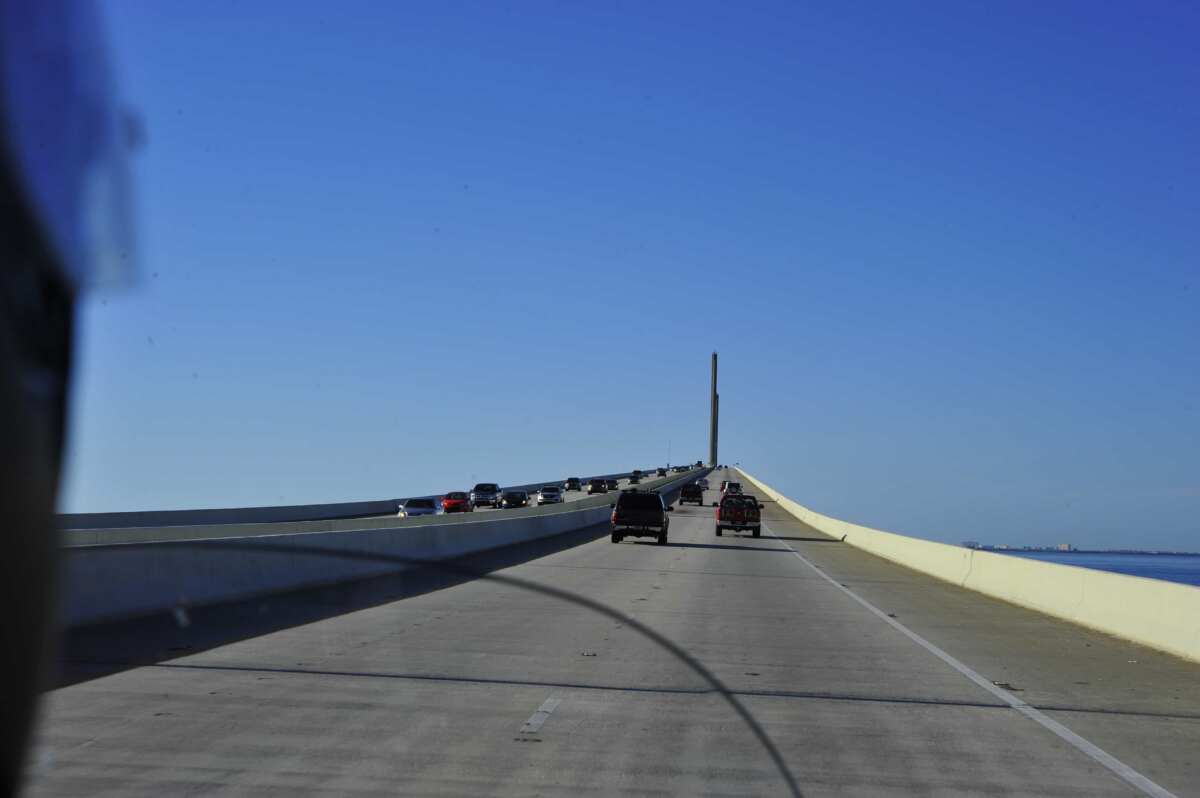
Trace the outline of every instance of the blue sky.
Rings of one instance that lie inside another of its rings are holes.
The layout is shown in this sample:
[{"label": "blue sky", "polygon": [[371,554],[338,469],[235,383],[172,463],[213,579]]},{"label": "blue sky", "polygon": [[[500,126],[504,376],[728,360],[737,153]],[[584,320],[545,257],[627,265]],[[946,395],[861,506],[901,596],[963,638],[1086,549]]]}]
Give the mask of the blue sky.
[{"label": "blue sky", "polygon": [[510,482],[620,469],[706,455],[708,353],[722,353],[722,453],[814,509],[849,520],[941,540],[1200,548],[1200,195],[1199,12],[1188,4],[751,3],[106,3],[124,94],[145,120],[146,146],[136,161],[142,265],[135,284],[94,293],[84,303],[65,511],[92,511],[337,501],[451,490],[483,478]]}]

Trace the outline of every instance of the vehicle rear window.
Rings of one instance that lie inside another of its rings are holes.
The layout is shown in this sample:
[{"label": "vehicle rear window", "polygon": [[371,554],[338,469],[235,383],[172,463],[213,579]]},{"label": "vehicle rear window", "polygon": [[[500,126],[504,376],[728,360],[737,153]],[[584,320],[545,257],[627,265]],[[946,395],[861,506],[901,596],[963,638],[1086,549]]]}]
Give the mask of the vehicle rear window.
[{"label": "vehicle rear window", "polygon": [[650,494],[622,494],[618,501],[618,509],[631,510],[662,510],[662,505],[661,500],[658,496]]},{"label": "vehicle rear window", "polygon": [[456,491],[445,494],[447,499],[466,499],[467,497],[466,492]]},{"label": "vehicle rear window", "polygon": [[546,486],[541,489],[543,493],[544,492],[559,492],[560,488],[557,486]]},{"label": "vehicle rear window", "polygon": [[474,489],[475,491],[494,492],[499,490],[499,486],[495,483],[481,483],[476,485]]},{"label": "vehicle rear window", "polygon": [[430,509],[434,508],[434,501],[431,499],[411,499],[405,503],[405,508],[420,509]]},{"label": "vehicle rear window", "polygon": [[522,491],[510,491],[504,493],[504,497],[510,499],[521,499],[526,497],[526,494]]}]

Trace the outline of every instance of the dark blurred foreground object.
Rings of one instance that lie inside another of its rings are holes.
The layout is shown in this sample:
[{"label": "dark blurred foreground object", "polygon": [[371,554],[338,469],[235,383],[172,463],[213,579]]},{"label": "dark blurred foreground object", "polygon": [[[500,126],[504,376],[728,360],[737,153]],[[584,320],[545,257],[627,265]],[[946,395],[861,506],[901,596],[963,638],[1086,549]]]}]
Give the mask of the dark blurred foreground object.
[{"label": "dark blurred foreground object", "polygon": [[75,297],[82,288],[129,278],[133,260],[127,155],[133,129],[117,108],[96,9],[90,0],[0,0],[0,447],[0,613],[0,795],[12,795],[20,788],[22,766],[27,758],[39,692],[47,683],[48,650],[54,637],[57,576],[57,534],[54,518],[63,452],[71,362]]}]

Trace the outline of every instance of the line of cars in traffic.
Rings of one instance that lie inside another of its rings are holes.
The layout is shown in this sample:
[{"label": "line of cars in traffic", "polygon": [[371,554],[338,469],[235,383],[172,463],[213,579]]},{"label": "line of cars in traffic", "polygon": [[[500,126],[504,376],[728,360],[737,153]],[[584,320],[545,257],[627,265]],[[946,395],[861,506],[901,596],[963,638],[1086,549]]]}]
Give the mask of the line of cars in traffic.
[{"label": "line of cars in traffic", "polygon": [[[610,521],[612,543],[621,543],[625,537],[655,537],[659,546],[668,542],[670,520],[668,514],[673,508],[656,492],[645,492],[629,487],[612,505]],[[720,499],[713,503],[716,536],[723,536],[724,531],[749,531],[753,537],[761,537],[761,512],[763,505],[752,495],[744,493],[740,482],[725,480],[720,484]],[[704,491],[709,488],[707,480],[701,478],[681,487],[678,502],[681,507],[686,503],[704,504]]]},{"label": "line of cars in traffic", "polygon": [[[407,499],[400,503],[397,514],[401,518],[472,512],[481,507],[500,509],[514,509],[536,505],[541,506],[566,502],[566,493],[571,491],[584,492],[589,496],[620,490],[619,480],[612,478],[592,478],[584,481],[577,477],[569,477],[561,483],[546,484],[534,492],[517,488],[502,489],[498,483],[478,483],[469,491],[451,491],[439,497],[419,497]],[[650,472],[634,469],[628,479],[629,485],[638,485],[642,479],[651,478]],[[654,470],[654,477],[665,477],[670,472],[666,466]],[[681,473],[701,465],[699,461],[696,466],[677,466],[670,470]]]}]

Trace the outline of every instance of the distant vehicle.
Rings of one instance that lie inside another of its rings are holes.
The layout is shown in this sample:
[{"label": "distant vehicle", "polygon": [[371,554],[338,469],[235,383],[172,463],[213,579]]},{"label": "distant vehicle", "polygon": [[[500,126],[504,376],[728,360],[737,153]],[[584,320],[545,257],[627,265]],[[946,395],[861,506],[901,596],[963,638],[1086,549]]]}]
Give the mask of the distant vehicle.
[{"label": "distant vehicle", "polygon": [[506,490],[501,495],[499,506],[502,509],[510,509],[529,506],[529,497],[527,492],[523,490]]},{"label": "distant vehicle", "polygon": [[656,476],[661,477],[666,476],[667,472],[666,468],[660,467],[656,469]]},{"label": "distant vehicle", "polygon": [[581,480],[577,477],[569,477],[565,482],[564,491],[581,491]]},{"label": "distant vehicle", "polygon": [[427,515],[434,515],[438,513],[438,508],[437,504],[433,498],[413,498],[405,501],[400,504],[397,516],[401,518],[422,516]]},{"label": "distant vehicle", "polygon": [[564,500],[563,490],[557,485],[545,485],[538,491],[536,499],[538,506],[542,505],[556,503],[562,503]]},{"label": "distant vehicle", "polygon": [[720,484],[719,491],[722,493],[724,493],[729,483],[729,480],[722,480]]},{"label": "distant vehicle", "polygon": [[589,480],[586,492],[589,495],[600,493],[607,493],[608,489],[606,480],[598,478]]},{"label": "distant vehicle", "polygon": [[691,483],[684,486],[680,491],[679,502],[681,506],[685,503],[692,502],[699,506],[703,506],[703,489],[696,483]]},{"label": "distant vehicle", "polygon": [[611,542],[620,543],[626,536],[641,537],[655,537],[659,545],[665,545],[668,539],[669,526],[668,507],[664,505],[662,498],[657,493],[634,490],[627,490],[621,494],[613,506],[611,517]]},{"label": "distant vehicle", "polygon": [[709,483],[707,479],[701,478],[696,481],[696,484],[700,486],[703,491],[709,489]]},{"label": "distant vehicle", "polygon": [[452,491],[443,496],[441,502],[443,513],[449,513],[472,512],[474,508],[471,503],[468,493],[461,491]]},{"label": "distant vehicle", "polygon": [[729,481],[724,484],[722,492],[723,495],[728,494],[742,494],[742,487],[741,482]]},{"label": "distant vehicle", "polygon": [[629,477],[628,481],[630,485],[635,485],[640,484],[641,478],[641,472],[635,472]]},{"label": "distant vehicle", "polygon": [[696,461],[694,468],[699,468],[703,467],[703,462],[701,461]]},{"label": "distant vehicle", "polygon": [[715,535],[722,536],[723,529],[742,530],[750,530],[753,537],[760,537],[761,527],[761,518],[760,513],[761,507],[754,498],[736,494],[727,494],[721,500],[715,512],[716,520]]},{"label": "distant vehicle", "polygon": [[689,467],[685,466],[677,466],[672,470],[676,473],[683,473],[689,470]]},{"label": "distant vehicle", "polygon": [[475,485],[470,494],[470,501],[473,509],[483,505],[494,507],[498,507],[500,498],[500,486],[495,483],[479,483]]},{"label": "distant vehicle", "polygon": [[615,491],[619,489],[619,484],[618,480],[614,479],[606,479],[605,481],[606,489],[610,491]]}]

